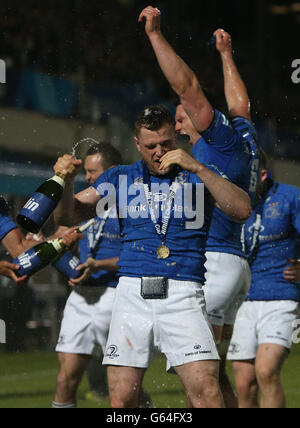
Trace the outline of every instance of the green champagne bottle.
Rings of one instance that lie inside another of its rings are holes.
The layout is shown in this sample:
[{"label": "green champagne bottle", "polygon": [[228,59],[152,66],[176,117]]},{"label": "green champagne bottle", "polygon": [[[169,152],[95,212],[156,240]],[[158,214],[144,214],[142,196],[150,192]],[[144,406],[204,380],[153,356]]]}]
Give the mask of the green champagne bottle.
[{"label": "green champagne bottle", "polygon": [[26,230],[35,234],[39,232],[59,203],[63,195],[65,184],[65,176],[58,174],[53,177],[42,184],[32,196],[23,208],[17,217],[18,224]]},{"label": "green champagne bottle", "polygon": [[61,239],[57,239],[45,242],[37,245],[21,255],[12,262],[20,266],[20,268],[17,273],[21,277],[25,275],[28,277],[32,276],[35,273],[42,269],[55,260],[58,256],[62,254],[66,251],[66,247],[63,243]]},{"label": "green champagne bottle", "polygon": [[[52,263],[64,254],[67,250],[67,246],[63,243],[62,239],[57,239],[48,241],[37,245],[21,255],[13,261],[13,263],[20,266],[20,268],[17,273],[20,277],[25,276],[29,277],[44,268],[48,265]],[[81,227],[77,231],[78,233],[82,233],[90,227],[95,221],[95,219],[91,219],[88,223]]]}]

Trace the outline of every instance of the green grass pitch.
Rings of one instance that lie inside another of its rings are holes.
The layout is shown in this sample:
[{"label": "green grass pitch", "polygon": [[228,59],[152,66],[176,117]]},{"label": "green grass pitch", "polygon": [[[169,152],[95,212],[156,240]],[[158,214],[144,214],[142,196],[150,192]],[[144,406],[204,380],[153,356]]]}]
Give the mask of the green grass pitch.
[{"label": "green grass pitch", "polygon": [[[55,388],[58,365],[55,353],[47,352],[34,352],[22,354],[6,354],[0,352],[0,408],[50,408]],[[185,398],[181,384],[177,376],[165,374],[165,360],[161,358],[155,361],[147,373],[145,380],[145,387],[152,395],[156,408],[185,408]],[[300,344],[294,346],[291,355],[284,368],[282,378],[286,390],[288,407],[291,408],[300,408],[300,372],[299,368],[300,358]],[[84,396],[88,390],[88,384],[85,377],[79,389],[78,400],[78,408],[109,408],[109,404],[108,400],[104,401],[100,404],[95,402],[87,401]]]}]

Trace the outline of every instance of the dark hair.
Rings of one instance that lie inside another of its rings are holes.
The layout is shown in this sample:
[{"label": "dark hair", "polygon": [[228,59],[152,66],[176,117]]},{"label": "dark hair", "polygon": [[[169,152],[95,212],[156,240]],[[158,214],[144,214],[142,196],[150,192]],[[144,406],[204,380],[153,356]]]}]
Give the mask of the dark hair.
[{"label": "dark hair", "polygon": [[86,156],[92,156],[98,154],[100,154],[102,158],[102,167],[106,170],[110,168],[115,165],[122,165],[123,163],[122,157],[120,153],[111,143],[105,142],[97,142],[99,143],[94,143],[89,149]]},{"label": "dark hair", "polygon": [[269,169],[269,159],[267,155],[264,151],[263,149],[259,148],[259,152],[261,163],[261,168],[267,170]]},{"label": "dark hair", "polygon": [[174,118],[172,114],[169,109],[162,105],[157,105],[155,106],[150,106],[144,109],[139,115],[135,123],[135,135],[138,136],[142,128],[145,128],[151,131],[156,131],[160,129],[164,124],[169,124],[175,126]]}]

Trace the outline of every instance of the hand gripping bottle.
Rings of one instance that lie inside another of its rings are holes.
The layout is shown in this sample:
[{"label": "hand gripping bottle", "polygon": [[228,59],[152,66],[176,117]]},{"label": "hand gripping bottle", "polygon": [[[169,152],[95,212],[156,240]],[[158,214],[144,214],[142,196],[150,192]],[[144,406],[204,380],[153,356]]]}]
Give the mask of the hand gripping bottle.
[{"label": "hand gripping bottle", "polygon": [[17,258],[13,260],[13,263],[19,265],[20,269],[18,270],[17,275],[21,277],[25,275],[29,277],[42,269],[52,262],[56,257],[64,252],[66,248],[61,239],[55,239],[55,240],[42,243],[30,249],[26,252],[21,255]]},{"label": "hand gripping bottle", "polygon": [[[36,273],[55,261],[58,257],[63,255],[67,250],[66,246],[64,244],[61,239],[55,239],[37,245],[21,255],[13,261],[13,263],[19,265],[20,269],[16,273],[21,277],[25,275],[29,277]],[[95,219],[92,219],[85,225],[78,229],[78,233],[82,233],[95,222]]]},{"label": "hand gripping bottle", "polygon": [[23,208],[17,217],[18,224],[26,230],[35,234],[39,232],[59,203],[63,195],[65,184],[65,176],[58,174],[53,177],[41,185],[32,196]]}]

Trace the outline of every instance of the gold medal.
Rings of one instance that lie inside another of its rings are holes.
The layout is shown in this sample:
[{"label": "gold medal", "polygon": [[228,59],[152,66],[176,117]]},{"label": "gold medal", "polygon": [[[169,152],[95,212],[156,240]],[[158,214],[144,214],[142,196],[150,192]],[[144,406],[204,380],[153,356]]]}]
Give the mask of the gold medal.
[{"label": "gold medal", "polygon": [[169,248],[167,246],[163,245],[157,249],[157,255],[158,259],[168,259],[170,256],[171,252]]}]

